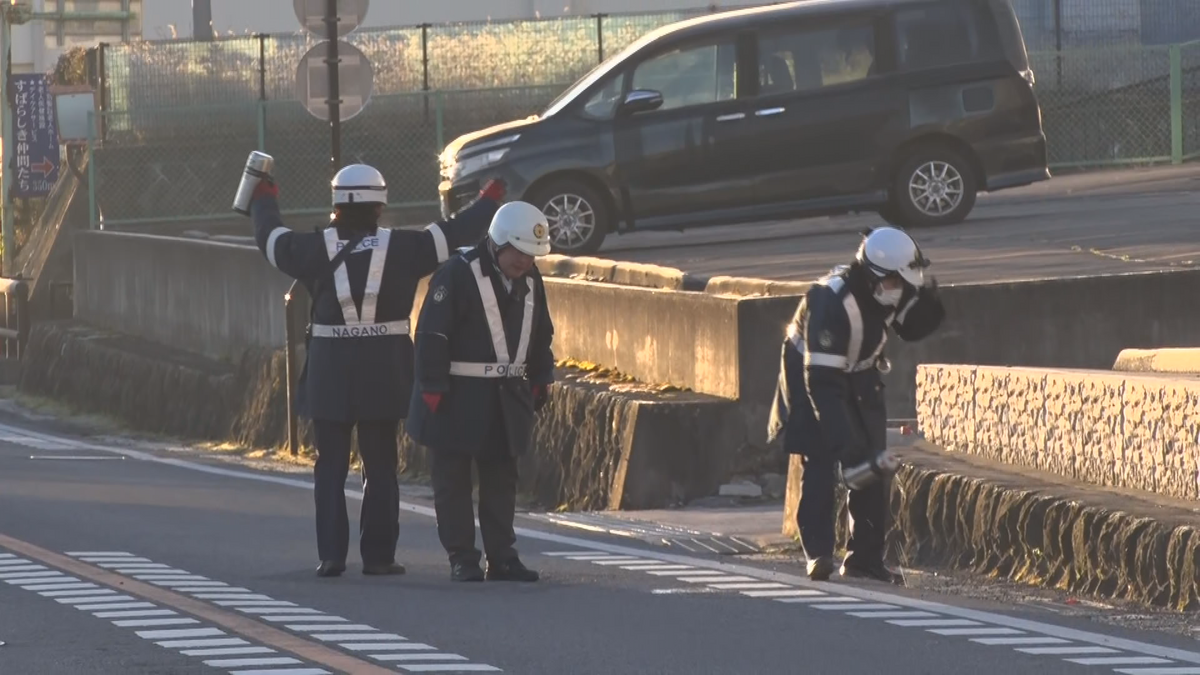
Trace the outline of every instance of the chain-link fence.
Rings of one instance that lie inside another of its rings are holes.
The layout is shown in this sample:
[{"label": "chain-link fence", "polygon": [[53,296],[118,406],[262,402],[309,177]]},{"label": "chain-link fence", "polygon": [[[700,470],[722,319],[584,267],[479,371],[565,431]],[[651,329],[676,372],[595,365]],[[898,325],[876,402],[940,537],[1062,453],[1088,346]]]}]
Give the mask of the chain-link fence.
[{"label": "chain-link fence", "polygon": [[[328,210],[331,142],[328,123],[315,119],[295,101],[256,102],[104,113],[101,118],[107,137],[95,147],[91,169],[95,178],[96,219],[102,217],[106,226],[226,217],[248,152],[259,148],[277,158],[274,173],[286,192],[285,206],[289,211]],[[393,206],[436,205],[438,169],[437,155],[447,142],[460,135],[495,123],[526,117],[541,110],[562,90],[561,86],[398,94],[375,97],[361,113],[342,125],[341,154],[343,164],[362,162],[377,167],[389,181],[389,200]]]},{"label": "chain-link fence", "polygon": [[[104,136],[95,153],[97,203],[106,223],[225,216],[247,152],[258,147],[276,156],[290,209],[327,208],[329,126],[311,117],[296,100],[295,73],[303,53],[316,43],[308,34],[223,39],[211,42],[148,42],[109,47],[100,56]],[[581,17],[356,31],[347,38],[373,61],[375,97],[362,113],[342,125],[342,162],[363,161],[379,167],[389,179],[393,204],[432,204],[436,200],[437,152],[459,134],[533,114],[594,65],[660,26],[710,11],[703,9],[663,13]],[[1030,50],[1053,168],[1185,159],[1200,154],[1200,43],[1183,39],[1200,39],[1200,2],[1191,0],[1013,0]]]},{"label": "chain-link fence", "polygon": [[1200,98],[1200,42],[1164,47],[1134,47],[1080,50],[1058,53],[1035,53],[1030,56],[1037,83],[1036,90],[1042,110],[1051,167],[1060,168],[1097,166],[1184,160],[1198,151],[1197,129]]}]

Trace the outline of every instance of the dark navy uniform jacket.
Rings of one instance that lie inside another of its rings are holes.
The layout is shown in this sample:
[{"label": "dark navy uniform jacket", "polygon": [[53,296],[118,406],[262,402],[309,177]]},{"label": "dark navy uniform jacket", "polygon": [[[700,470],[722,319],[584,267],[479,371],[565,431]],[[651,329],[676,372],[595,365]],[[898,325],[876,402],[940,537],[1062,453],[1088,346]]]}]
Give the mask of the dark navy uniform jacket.
[{"label": "dark navy uniform jacket", "polygon": [[[510,453],[517,457],[526,451],[531,441],[535,415],[532,386],[553,383],[555,362],[551,346],[554,329],[548,309],[543,281],[535,266],[524,276],[511,282],[510,292],[485,240],[473,248],[466,249],[442,266],[431,280],[416,326],[416,393],[442,393],[442,399],[434,413],[419,394],[412,396],[406,430],[413,440],[434,450],[477,454],[506,439]],[[505,429],[495,428],[501,419]]]},{"label": "dark navy uniform jacket", "polygon": [[335,270],[329,269],[332,258],[363,228],[349,228],[335,220],[325,229],[312,232],[295,232],[283,226],[275,197],[256,197],[251,206],[257,245],[271,264],[304,285],[312,298],[313,312],[305,367],[298,385],[299,413],[314,420],[350,421],[403,419],[408,409],[412,386],[413,347],[408,323],[419,280],[431,274],[457,248],[482,236],[499,204],[483,197],[448,221],[438,221],[419,231],[374,227]]},{"label": "dark navy uniform jacket", "polygon": [[916,341],[927,337],[940,325],[945,313],[935,288],[927,287],[915,290],[907,286],[897,307],[883,306],[873,298],[861,267],[839,267],[812,285],[799,304],[783,344],[780,375],[768,430],[771,441],[783,430],[785,452],[813,457],[833,457],[847,465],[857,465],[886,448],[886,412],[881,374],[877,366],[891,327],[904,341]]}]

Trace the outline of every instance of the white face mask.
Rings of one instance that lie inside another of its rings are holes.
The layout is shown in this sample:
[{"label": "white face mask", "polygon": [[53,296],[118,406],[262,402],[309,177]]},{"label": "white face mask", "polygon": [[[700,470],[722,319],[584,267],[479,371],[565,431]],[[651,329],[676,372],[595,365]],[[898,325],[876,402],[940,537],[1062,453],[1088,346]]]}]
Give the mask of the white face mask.
[{"label": "white face mask", "polygon": [[902,297],[903,288],[897,288],[889,290],[885,290],[881,288],[877,288],[874,293],[874,297],[876,301],[885,306],[896,306]]}]

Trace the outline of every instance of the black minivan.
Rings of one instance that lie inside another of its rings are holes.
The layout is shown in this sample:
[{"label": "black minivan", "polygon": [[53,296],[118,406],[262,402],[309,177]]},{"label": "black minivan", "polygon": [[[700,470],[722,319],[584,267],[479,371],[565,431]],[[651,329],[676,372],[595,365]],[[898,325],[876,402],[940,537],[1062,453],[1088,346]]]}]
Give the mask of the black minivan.
[{"label": "black minivan", "polygon": [[1008,0],[806,0],[704,16],[659,28],[608,59],[561,94],[542,114],[457,137],[441,154],[440,196],[443,213],[452,212],[477,193],[482,179],[499,176],[508,183],[510,198],[533,202],[547,214],[555,250],[569,255],[596,252],[608,233],[765,221],[856,212],[877,212],[888,222],[905,227],[961,222],[973,208],[977,194],[1050,179],[1041,114],[1020,26]]}]

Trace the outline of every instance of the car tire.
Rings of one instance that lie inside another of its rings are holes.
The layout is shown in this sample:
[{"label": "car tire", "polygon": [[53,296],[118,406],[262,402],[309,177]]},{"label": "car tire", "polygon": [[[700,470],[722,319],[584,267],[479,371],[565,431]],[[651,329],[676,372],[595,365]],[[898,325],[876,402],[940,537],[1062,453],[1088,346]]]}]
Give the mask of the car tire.
[{"label": "car tire", "polygon": [[584,255],[596,252],[604,241],[610,228],[611,210],[606,200],[592,187],[581,181],[573,179],[560,179],[549,182],[533,191],[527,200],[539,208],[546,216],[550,226],[550,235],[553,252],[568,255]]},{"label": "car tire", "polygon": [[977,192],[977,178],[972,164],[958,152],[948,148],[934,146],[920,149],[906,157],[901,163],[893,179],[890,203],[880,211],[880,215],[889,222],[905,227],[914,227],[948,225],[962,222],[975,206]]}]

